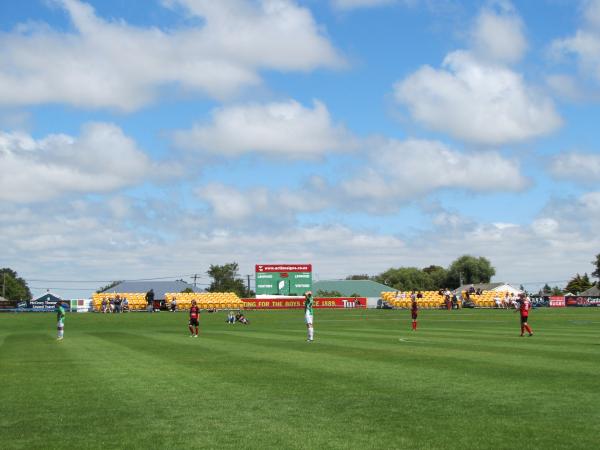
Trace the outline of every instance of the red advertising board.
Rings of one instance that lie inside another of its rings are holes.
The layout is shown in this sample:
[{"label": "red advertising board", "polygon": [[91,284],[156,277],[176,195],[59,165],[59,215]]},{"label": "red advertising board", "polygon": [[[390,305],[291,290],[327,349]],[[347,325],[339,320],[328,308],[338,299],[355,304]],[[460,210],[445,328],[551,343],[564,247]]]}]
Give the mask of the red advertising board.
[{"label": "red advertising board", "polygon": [[[245,309],[300,309],[304,308],[304,301],[303,297],[292,298],[288,297],[282,299],[272,298],[263,299],[259,298],[253,298],[241,299],[244,303]],[[316,298],[314,301],[314,308],[325,309],[325,308],[334,309],[343,309],[352,308],[365,309],[367,305],[367,299],[362,297],[355,298],[341,297],[339,298]]]},{"label": "red advertising board", "polygon": [[563,296],[551,296],[553,297],[549,297],[549,306],[552,307],[564,307],[566,306],[565,301],[565,297]]},{"label": "red advertising board", "polygon": [[255,267],[255,272],[259,273],[280,272],[312,272],[312,264],[277,264],[261,265],[257,264]]}]

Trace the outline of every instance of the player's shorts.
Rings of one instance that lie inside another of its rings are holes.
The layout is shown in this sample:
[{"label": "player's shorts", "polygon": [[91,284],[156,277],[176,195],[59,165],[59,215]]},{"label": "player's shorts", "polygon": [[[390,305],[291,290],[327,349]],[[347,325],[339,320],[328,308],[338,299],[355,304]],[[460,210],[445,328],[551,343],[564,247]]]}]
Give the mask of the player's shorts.
[{"label": "player's shorts", "polygon": [[57,321],[57,328],[64,328],[64,322],[62,319]]},{"label": "player's shorts", "polygon": [[313,315],[308,312],[306,312],[305,315],[305,323],[308,324],[313,324]]},{"label": "player's shorts", "polygon": [[189,323],[190,326],[199,326],[199,320],[196,318],[190,318]]},{"label": "player's shorts", "polygon": [[528,321],[528,316],[521,316],[521,323],[527,323]]},{"label": "player's shorts", "polygon": [[414,312],[411,313],[412,320],[417,320],[418,313]]}]

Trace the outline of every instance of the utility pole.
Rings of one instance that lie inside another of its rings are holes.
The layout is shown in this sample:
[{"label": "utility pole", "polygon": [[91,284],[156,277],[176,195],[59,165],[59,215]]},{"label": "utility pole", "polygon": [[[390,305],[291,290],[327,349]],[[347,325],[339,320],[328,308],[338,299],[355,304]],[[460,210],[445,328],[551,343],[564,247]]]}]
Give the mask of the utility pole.
[{"label": "utility pole", "polygon": [[197,281],[196,283],[198,276],[198,274],[194,274],[194,276],[192,277],[194,281],[193,284],[195,288],[197,285]]}]

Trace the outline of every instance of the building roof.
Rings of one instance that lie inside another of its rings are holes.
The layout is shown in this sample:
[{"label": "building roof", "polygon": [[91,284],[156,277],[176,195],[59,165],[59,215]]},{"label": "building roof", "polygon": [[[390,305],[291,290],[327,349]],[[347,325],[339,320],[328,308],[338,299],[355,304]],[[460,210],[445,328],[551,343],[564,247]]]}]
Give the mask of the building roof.
[{"label": "building roof", "polygon": [[319,290],[326,291],[338,291],[344,296],[350,296],[357,293],[360,297],[375,297],[379,298],[382,291],[394,291],[395,289],[380,283],[370,280],[322,280],[313,282],[312,290],[316,296]]},{"label": "building roof", "polygon": [[38,302],[45,301],[58,301],[62,300],[61,297],[48,291],[33,300]]},{"label": "building roof", "polygon": [[587,290],[579,294],[579,296],[600,296],[600,289],[597,284]]},{"label": "building roof", "polygon": [[501,291],[517,292],[521,292],[521,290],[503,282],[498,282],[494,283],[482,283],[464,284],[452,292],[457,293],[469,290],[472,285],[476,289],[481,289],[481,291],[492,291],[496,290]]},{"label": "building roof", "polygon": [[196,292],[201,292],[202,290],[180,280],[175,281],[125,281],[103,292],[120,294],[123,293],[145,293],[153,288],[155,300],[165,300],[165,293],[179,293],[189,288]]}]

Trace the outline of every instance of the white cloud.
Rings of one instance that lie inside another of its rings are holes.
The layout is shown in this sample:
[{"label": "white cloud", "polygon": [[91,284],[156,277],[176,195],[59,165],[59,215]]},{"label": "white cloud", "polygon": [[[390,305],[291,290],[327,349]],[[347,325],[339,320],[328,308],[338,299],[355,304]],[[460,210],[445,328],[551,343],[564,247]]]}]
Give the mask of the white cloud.
[{"label": "white cloud", "polygon": [[[597,229],[600,225],[600,192],[590,192],[576,199],[568,199],[550,204],[530,223],[512,224],[477,223],[458,214],[438,210],[432,211],[433,230],[413,232],[410,237],[356,228],[338,223],[303,226],[286,223],[275,228],[247,227],[244,220],[217,221],[209,214],[186,209],[176,202],[169,201],[168,205],[148,201],[143,205],[129,204],[127,222],[121,214],[112,215],[114,206],[88,200],[68,203],[60,201],[34,207],[8,204],[0,210],[0,246],[5,249],[3,256],[25,278],[87,279],[115,279],[203,273],[209,265],[237,261],[243,274],[253,272],[253,264],[284,261],[313,263],[317,278],[340,278],[353,273],[375,274],[399,265],[425,267],[431,264],[446,266],[457,257],[466,253],[488,257],[497,270],[496,280],[516,283],[538,281],[566,280],[576,273],[590,272],[592,259],[600,245]],[[100,286],[92,284],[88,290],[77,294],[72,291],[62,292],[67,296],[88,295]],[[138,208],[146,209],[147,216],[137,214]],[[133,221],[139,226],[131,228],[129,221]]]},{"label": "white cloud", "polygon": [[472,31],[473,42],[471,50],[460,50],[449,53],[445,58],[441,70],[426,65],[394,85],[394,94],[397,101],[406,106],[414,119],[432,130],[447,133],[455,138],[475,144],[496,146],[519,142],[551,133],[561,125],[561,120],[554,107],[552,100],[535,87],[525,82],[522,76],[510,67],[509,63],[517,62],[523,55],[527,45],[523,32],[521,19],[514,12],[509,2],[498,2],[499,11],[484,9],[479,16]]},{"label": "white cloud", "polygon": [[[332,4],[335,9],[342,10],[352,10],[362,8],[368,8],[399,3],[399,0],[332,0]],[[404,0],[400,3],[411,5],[413,5],[419,1],[417,0]]]},{"label": "white cloud", "polygon": [[152,171],[152,163],[144,153],[138,149],[134,141],[125,135],[117,126],[105,123],[90,123],[83,126],[80,137],[74,137],[62,134],[50,135],[37,141],[29,135],[17,132],[13,133],[0,132],[0,200],[14,202],[37,202],[53,198],[66,193],[95,193],[108,192],[138,183]]},{"label": "white cloud", "polygon": [[343,191],[351,197],[382,201],[388,204],[390,200],[403,201],[427,194],[438,189],[455,188],[478,192],[500,191],[513,192],[523,190],[529,182],[522,175],[517,161],[506,159],[496,152],[461,153],[451,149],[437,141],[416,140],[398,141],[391,140],[374,151],[369,170],[349,179],[342,184]]},{"label": "white cloud", "polygon": [[283,222],[294,223],[296,214],[321,210],[330,205],[328,200],[322,197],[317,197],[306,189],[301,189],[294,191],[287,189],[276,192],[271,191],[263,187],[256,187],[243,190],[220,183],[212,183],[195,190],[196,195],[201,199],[207,202],[214,217],[219,221],[247,221],[254,224],[258,221],[264,221],[281,223]]},{"label": "white cloud", "polygon": [[471,143],[489,145],[500,145],[522,141],[550,133],[561,125],[561,120],[554,107],[553,102],[542,94],[534,87],[526,84],[520,75],[507,67],[478,60],[470,52],[456,51],[446,56],[441,70],[437,70],[429,66],[425,66],[403,80],[395,84],[394,91],[397,101],[407,106],[414,119],[434,130],[447,133],[454,137]]},{"label": "white cloud", "polygon": [[[211,214],[220,221],[245,221],[249,223],[296,223],[298,214],[329,211],[342,212],[364,210],[374,214],[390,214],[397,211],[406,203],[425,197],[435,191],[446,189],[460,189],[478,193],[493,192],[517,192],[526,188],[530,182],[522,175],[518,161],[507,159],[495,152],[462,153],[451,149],[439,142],[416,140],[379,142],[374,139],[367,159],[360,164],[360,169],[347,169],[336,183],[314,175],[301,188],[272,190],[260,186],[241,189],[219,183],[212,183],[196,189],[196,195],[208,204]],[[445,220],[455,220],[446,215]]]},{"label": "white cloud", "polygon": [[224,107],[213,111],[211,123],[205,124],[196,124],[189,130],[182,130],[174,133],[174,142],[178,147],[190,149],[200,149],[206,152],[227,156],[234,156],[249,152],[262,153],[266,155],[309,159],[334,151],[347,150],[355,146],[354,139],[345,128],[332,122],[329,112],[323,103],[315,101],[312,108],[307,108],[295,101],[291,101],[263,104],[255,104]]},{"label": "white cloud", "polygon": [[595,153],[567,152],[558,155],[553,158],[550,165],[550,171],[552,175],[558,178],[570,179],[575,182],[592,183],[600,183],[600,154]]},{"label": "white cloud", "polygon": [[573,36],[555,40],[552,43],[550,49],[552,53],[559,58],[569,55],[574,55],[584,76],[600,82],[600,0],[590,0],[583,2],[584,6],[583,23]]},{"label": "white cloud", "polygon": [[97,16],[91,6],[76,0],[58,0],[59,4],[67,11],[76,31],[65,32],[45,26],[22,25],[12,32],[0,34],[0,105],[24,105],[59,102],[82,107],[110,107],[129,111],[141,107],[156,98],[160,87],[174,85],[216,98],[229,97],[244,87],[260,84],[260,69],[309,71],[317,67],[338,67],[344,62],[320,30],[309,11],[289,0],[263,0],[257,3],[249,3],[233,0],[215,2],[207,0],[173,0],[165,3],[181,6],[189,15],[204,19],[203,25],[170,30],[135,27],[121,21],[107,21]]},{"label": "white cloud", "polygon": [[515,13],[514,9],[509,2],[496,2],[495,9],[484,9],[477,18],[472,33],[474,50],[479,58],[508,63],[513,63],[519,61],[524,54],[527,47],[527,42],[523,30],[523,23],[519,16]]}]

